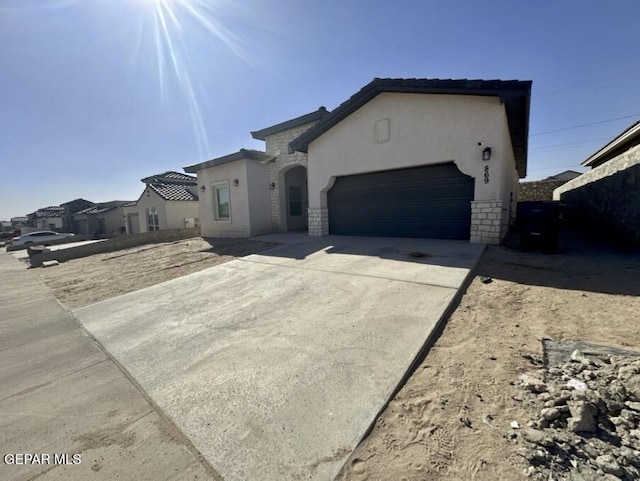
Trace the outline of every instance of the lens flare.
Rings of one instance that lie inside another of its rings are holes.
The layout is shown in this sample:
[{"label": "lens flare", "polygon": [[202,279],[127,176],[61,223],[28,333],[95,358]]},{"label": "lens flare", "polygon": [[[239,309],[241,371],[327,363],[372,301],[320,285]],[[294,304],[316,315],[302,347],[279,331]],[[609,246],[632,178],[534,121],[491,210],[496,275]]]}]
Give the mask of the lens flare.
[{"label": "lens flare", "polygon": [[223,25],[223,14],[238,7],[238,3],[225,0],[129,0],[138,4],[143,21],[139,33],[141,37],[148,35],[153,39],[161,98],[163,102],[168,94],[168,84],[177,84],[189,107],[189,113],[200,152],[203,156],[209,154],[209,146],[198,95],[205,95],[205,88],[196,89],[195,83],[198,79],[192,77],[194,64],[201,59],[194,59],[194,51],[198,51],[193,42],[199,42],[201,46],[210,43],[221,43],[238,58],[249,65],[254,66],[247,52],[242,46],[240,38]]}]

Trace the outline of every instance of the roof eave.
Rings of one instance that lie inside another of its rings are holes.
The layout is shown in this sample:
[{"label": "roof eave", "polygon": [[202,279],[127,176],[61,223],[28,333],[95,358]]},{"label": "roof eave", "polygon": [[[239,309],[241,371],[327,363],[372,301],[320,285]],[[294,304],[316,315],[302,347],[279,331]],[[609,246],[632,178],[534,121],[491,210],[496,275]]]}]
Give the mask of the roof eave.
[{"label": "roof eave", "polygon": [[265,128],[250,132],[254,139],[265,141],[267,137],[289,129],[316,122],[327,116],[330,112],[322,105],[318,110],[309,113],[271,126]]},{"label": "roof eave", "polygon": [[611,159],[615,151],[624,147],[628,144],[639,138],[640,138],[640,122],[637,122],[635,126],[633,126],[628,130],[622,133],[581,163],[582,166],[591,167],[599,165]]},{"label": "roof eave", "polygon": [[240,149],[240,151],[227,155],[189,166],[183,167],[184,171],[188,173],[196,173],[200,170],[203,170],[207,168],[214,167],[239,160],[255,160],[263,163],[272,160],[275,156],[268,154],[265,152],[246,149]]}]

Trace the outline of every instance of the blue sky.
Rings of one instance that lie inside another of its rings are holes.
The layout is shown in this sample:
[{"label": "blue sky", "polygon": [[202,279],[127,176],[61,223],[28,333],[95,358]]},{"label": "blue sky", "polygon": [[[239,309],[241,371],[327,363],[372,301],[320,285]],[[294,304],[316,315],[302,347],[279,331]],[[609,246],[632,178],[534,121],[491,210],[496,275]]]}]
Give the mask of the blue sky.
[{"label": "blue sky", "polygon": [[580,170],[580,162],[640,117],[640,67],[638,53],[640,1],[542,0],[236,0],[0,0],[0,220],[81,197],[97,202],[111,200],[135,200],[142,191],[141,178],[246,148],[262,148],[264,144],[251,138],[250,132],[325,106],[331,110],[375,77],[476,78],[533,80],[530,126],[528,181],[544,177],[569,169]]}]

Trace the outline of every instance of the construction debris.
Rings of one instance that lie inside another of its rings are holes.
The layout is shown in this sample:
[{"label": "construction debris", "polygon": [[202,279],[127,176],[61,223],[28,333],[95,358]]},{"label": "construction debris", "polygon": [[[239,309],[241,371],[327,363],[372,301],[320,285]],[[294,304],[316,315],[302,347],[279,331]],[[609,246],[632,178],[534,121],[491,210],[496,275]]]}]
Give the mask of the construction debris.
[{"label": "construction debris", "polygon": [[543,371],[537,371],[521,375],[520,384],[528,397],[528,401],[540,406],[539,416],[531,421],[514,436],[511,429],[510,439],[523,445],[517,452],[530,462],[524,474],[534,480],[552,480],[593,481],[597,480],[626,481],[640,479],[640,357],[617,355],[590,357],[576,349],[571,355],[571,360]]}]

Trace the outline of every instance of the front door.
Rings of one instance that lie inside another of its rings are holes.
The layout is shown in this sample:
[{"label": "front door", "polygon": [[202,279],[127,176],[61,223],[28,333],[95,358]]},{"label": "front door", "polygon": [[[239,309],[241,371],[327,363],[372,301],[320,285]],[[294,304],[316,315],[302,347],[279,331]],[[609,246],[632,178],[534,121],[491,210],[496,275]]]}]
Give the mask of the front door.
[{"label": "front door", "polygon": [[285,173],[286,195],[286,204],[287,226],[287,231],[302,230],[307,229],[307,209],[308,205],[306,168],[302,166],[298,166]]}]

